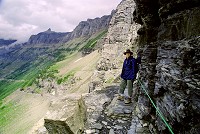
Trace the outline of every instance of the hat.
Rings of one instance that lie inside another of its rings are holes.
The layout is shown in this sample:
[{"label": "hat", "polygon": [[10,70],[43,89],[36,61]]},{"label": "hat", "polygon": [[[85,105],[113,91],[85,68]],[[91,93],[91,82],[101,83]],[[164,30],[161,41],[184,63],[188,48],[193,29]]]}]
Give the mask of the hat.
[{"label": "hat", "polygon": [[124,51],[124,55],[126,55],[126,53],[130,53],[132,56],[133,54],[134,53],[129,50],[131,49],[127,49],[125,53]]}]

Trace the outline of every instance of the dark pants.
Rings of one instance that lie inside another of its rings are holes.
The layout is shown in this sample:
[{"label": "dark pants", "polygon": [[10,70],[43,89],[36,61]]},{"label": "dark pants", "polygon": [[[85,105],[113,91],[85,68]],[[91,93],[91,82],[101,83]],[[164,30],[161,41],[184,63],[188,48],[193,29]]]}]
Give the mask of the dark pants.
[{"label": "dark pants", "polygon": [[121,81],[119,93],[122,94],[124,94],[124,92],[127,85],[128,91],[128,96],[131,97],[132,97],[133,91],[133,81],[135,80],[126,80],[122,79]]}]

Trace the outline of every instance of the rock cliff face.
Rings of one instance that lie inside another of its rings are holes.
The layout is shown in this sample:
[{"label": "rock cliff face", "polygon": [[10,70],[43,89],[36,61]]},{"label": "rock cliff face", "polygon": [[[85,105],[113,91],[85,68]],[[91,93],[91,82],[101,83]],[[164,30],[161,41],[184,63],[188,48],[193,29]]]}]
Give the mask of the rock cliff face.
[{"label": "rock cliff face", "polygon": [[109,24],[113,14],[116,11],[114,11],[110,14],[112,15],[107,15],[100,18],[90,19],[89,19],[86,21],[81,21],[77,27],[75,28],[71,34],[71,37],[69,38],[77,38],[81,37],[90,36],[101,30],[104,30],[108,28]]},{"label": "rock cliff face", "polygon": [[[199,64],[200,28],[199,24],[200,12],[200,1],[196,0],[153,0],[155,1],[134,0],[137,6],[134,15],[134,20],[143,26],[138,30],[139,38],[139,49],[143,50],[142,57],[142,61],[140,75],[145,87],[168,122],[172,127],[174,133],[187,133],[196,134],[200,132],[200,92],[199,93],[200,85],[200,68]],[[162,122],[160,118],[152,108],[148,99],[144,93],[140,92],[138,103],[140,110],[141,117],[150,121],[150,123],[157,129],[151,129],[155,132],[168,133],[166,125]],[[141,109],[148,109],[146,111]],[[156,117],[153,119],[150,117]]]},{"label": "rock cliff face", "polygon": [[113,63],[119,60],[124,58],[123,55],[124,50],[130,47],[134,47],[132,45],[135,41],[137,37],[137,31],[140,27],[140,25],[135,23],[133,19],[133,13],[135,9],[135,3],[132,1],[134,0],[123,0],[118,6],[116,10],[116,12],[113,16],[111,20],[107,35],[105,38],[104,46],[102,52],[102,58],[104,59],[108,59]]}]

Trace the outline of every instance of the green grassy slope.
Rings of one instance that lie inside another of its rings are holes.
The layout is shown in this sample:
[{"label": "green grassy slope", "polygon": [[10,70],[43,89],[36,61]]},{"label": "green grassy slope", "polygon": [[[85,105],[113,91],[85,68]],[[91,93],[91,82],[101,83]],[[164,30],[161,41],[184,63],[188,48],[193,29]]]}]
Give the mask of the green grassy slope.
[{"label": "green grassy slope", "polygon": [[25,108],[24,106],[18,105],[17,106],[14,102],[10,102],[6,104],[1,103],[0,106],[0,125],[1,123],[0,128],[0,134],[1,132],[3,133],[5,127],[15,118],[19,115],[21,114],[21,113]]},{"label": "green grassy slope", "polygon": [[[12,52],[14,56],[21,55],[20,60],[15,61],[6,64],[8,65],[4,67],[1,72],[1,76],[4,75],[4,78],[0,78],[0,100],[4,99],[7,96],[17,89],[22,88],[24,88],[30,86],[39,76],[43,75],[48,71],[44,71],[53,67],[55,71],[56,70],[56,66],[52,66],[61,61],[69,59],[73,60],[70,58],[72,57],[79,52],[83,51],[87,49],[93,49],[95,46],[98,40],[104,36],[108,32],[105,30],[94,35],[89,38],[81,38],[75,39],[65,44],[60,44],[47,47],[40,46],[26,47],[21,50],[15,51],[17,52]],[[63,78],[59,78],[58,82],[66,81],[67,80],[69,76],[74,75],[70,73],[70,74],[71,75],[67,74]],[[22,60],[23,58],[27,58],[27,60]],[[4,73],[2,72],[6,72],[6,74]],[[1,69],[1,64],[0,67]]]}]

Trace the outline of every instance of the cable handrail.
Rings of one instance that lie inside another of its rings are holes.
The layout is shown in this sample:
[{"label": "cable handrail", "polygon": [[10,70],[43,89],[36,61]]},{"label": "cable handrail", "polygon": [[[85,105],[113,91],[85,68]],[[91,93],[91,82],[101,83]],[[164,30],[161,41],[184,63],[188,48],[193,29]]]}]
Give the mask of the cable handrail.
[{"label": "cable handrail", "polygon": [[161,118],[171,133],[171,134],[175,134],[174,133],[171,127],[167,122],[165,118],[162,114],[158,108],[157,106],[156,108],[156,106],[152,99],[145,88],[145,87],[140,79],[138,77],[138,80],[141,85],[141,86],[145,93],[148,97],[150,100],[152,104],[156,110],[158,114]]}]

